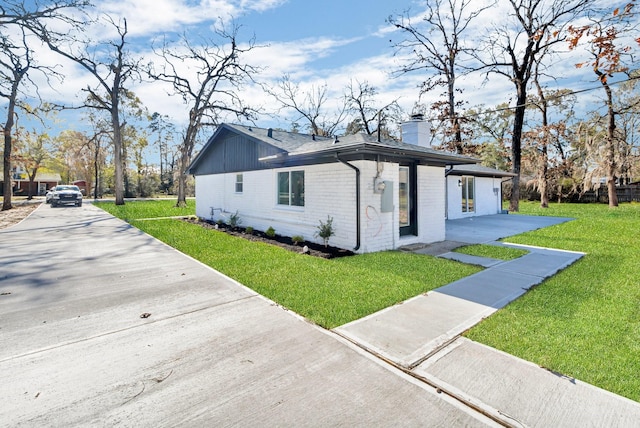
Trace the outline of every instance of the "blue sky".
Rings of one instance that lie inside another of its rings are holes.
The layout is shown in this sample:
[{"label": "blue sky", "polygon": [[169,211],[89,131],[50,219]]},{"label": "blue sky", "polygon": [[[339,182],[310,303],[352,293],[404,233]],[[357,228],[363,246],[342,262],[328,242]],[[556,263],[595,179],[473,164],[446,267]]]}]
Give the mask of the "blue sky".
[{"label": "blue sky", "polygon": [[[417,88],[424,76],[418,73],[391,78],[391,72],[399,67],[390,39],[401,37],[386,21],[388,17],[410,10],[416,18],[425,8],[420,0],[327,0],[321,1],[279,0],[95,0],[96,10],[114,17],[127,19],[132,52],[147,60],[152,59],[151,40],[166,35],[171,37],[184,32],[195,40],[210,33],[212,26],[220,20],[229,21],[232,17],[242,28],[237,40],[242,43],[254,36],[259,46],[248,54],[244,60],[265,69],[256,79],[272,87],[286,73],[304,89],[326,84],[331,102],[337,105],[339,97],[350,80],[365,81],[377,88],[380,106],[397,99],[408,114],[419,99]],[[464,90],[462,96],[470,107],[481,104],[492,106],[515,99],[513,84],[503,77],[486,78],[479,73],[459,79],[458,85]],[[59,63],[67,77],[63,84],[56,84],[54,89],[44,89],[40,92],[48,100],[80,103],[81,89],[96,82],[76,65],[62,61],[54,54],[41,49],[38,58],[43,62]],[[134,83],[130,88],[143,100],[149,110],[168,115],[179,127],[186,121],[186,109],[179,97],[167,95],[167,89],[156,83]],[[597,86],[589,70],[576,70],[579,52],[574,52],[554,63],[554,79],[547,82],[550,89],[568,88],[581,89]],[[260,116],[257,126],[290,128],[293,117],[283,111],[277,112],[274,101],[256,86],[245,88],[242,95],[249,104],[261,106],[273,115]],[[506,1],[488,11],[470,32],[473,42],[491,21],[501,22],[507,14]],[[89,32],[95,42],[110,35],[109,28],[89,28]],[[64,128],[81,127],[81,119],[76,113],[58,126]],[[599,97],[598,90],[582,95],[582,106],[592,104]],[[439,91],[424,96],[420,101],[428,104],[438,99]],[[482,4],[489,0],[473,0],[473,4]]]},{"label": "blue sky", "polygon": [[[209,34],[213,25],[221,19],[228,22],[232,19],[241,27],[238,41],[242,43],[255,36],[256,44],[262,47],[254,49],[244,60],[265,69],[256,79],[271,86],[286,73],[304,89],[327,84],[332,102],[338,98],[351,78],[368,82],[378,88],[381,95],[381,104],[400,97],[409,110],[417,98],[416,79],[389,80],[389,73],[394,69],[393,49],[389,39],[387,19],[391,14],[400,14],[407,10],[420,10],[419,2],[408,0],[390,2],[382,0],[355,0],[348,1],[328,0],[320,2],[297,0],[109,0],[95,2],[96,10],[116,18],[127,18],[132,51],[144,58],[152,59],[151,40],[166,35],[173,37],[184,32],[196,40]],[[80,100],[80,88],[92,83],[92,78],[76,66],[42,50],[42,59],[60,63],[68,77],[62,85],[55,85],[55,90],[44,90],[45,97],[59,101]],[[184,107],[177,97],[166,97],[166,89],[157,84],[134,84],[132,90],[140,96],[150,110],[169,115],[178,125],[185,122]],[[255,88],[249,88],[245,95],[253,104],[273,106],[273,100]],[[290,127],[290,119],[277,119],[265,115],[258,120],[258,125]],[[109,28],[91,29],[95,41],[110,33]]]}]

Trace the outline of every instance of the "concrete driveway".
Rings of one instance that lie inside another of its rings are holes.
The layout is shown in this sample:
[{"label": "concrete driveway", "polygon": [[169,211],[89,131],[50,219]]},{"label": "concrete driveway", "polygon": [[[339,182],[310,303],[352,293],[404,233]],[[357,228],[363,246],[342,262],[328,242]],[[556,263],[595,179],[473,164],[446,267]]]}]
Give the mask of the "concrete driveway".
[{"label": "concrete driveway", "polygon": [[290,426],[480,426],[495,424],[479,413],[373,357],[339,337],[314,326],[198,262],[174,250],[87,203],[82,207],[54,208],[43,205],[19,225],[0,231],[0,425],[9,426]]}]

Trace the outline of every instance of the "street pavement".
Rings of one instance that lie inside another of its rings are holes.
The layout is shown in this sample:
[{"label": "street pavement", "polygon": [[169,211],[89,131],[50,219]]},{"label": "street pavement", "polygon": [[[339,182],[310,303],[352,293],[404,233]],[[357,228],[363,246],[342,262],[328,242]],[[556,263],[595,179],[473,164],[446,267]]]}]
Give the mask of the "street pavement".
[{"label": "street pavement", "polygon": [[[455,330],[480,312],[487,314],[503,304],[502,300],[524,293],[530,281],[539,281],[574,262],[581,254],[536,249],[522,265],[487,261],[496,276],[480,284],[455,283],[332,331],[322,330],[236,282],[165,245],[87,203],[82,207],[53,208],[43,205],[23,222],[0,233],[0,426],[522,426],[636,426],[640,416],[639,404],[459,337]],[[439,316],[424,302],[437,296],[443,310]],[[560,260],[551,266],[545,256]],[[375,320],[372,328],[363,328]]]}]

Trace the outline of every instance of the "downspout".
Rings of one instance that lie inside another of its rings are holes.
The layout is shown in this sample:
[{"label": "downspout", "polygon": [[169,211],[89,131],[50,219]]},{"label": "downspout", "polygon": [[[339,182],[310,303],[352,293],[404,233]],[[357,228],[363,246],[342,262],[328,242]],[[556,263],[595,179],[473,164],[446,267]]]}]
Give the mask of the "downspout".
[{"label": "downspout", "polygon": [[448,219],[448,184],[447,179],[449,175],[453,170],[453,165],[447,165],[445,168],[445,180],[444,184],[445,188],[445,219]]},{"label": "downspout", "polygon": [[360,170],[355,166],[347,162],[340,158],[338,153],[336,153],[336,158],[338,161],[351,168],[356,171],[356,245],[352,250],[357,251],[360,247],[361,236],[360,203]]}]

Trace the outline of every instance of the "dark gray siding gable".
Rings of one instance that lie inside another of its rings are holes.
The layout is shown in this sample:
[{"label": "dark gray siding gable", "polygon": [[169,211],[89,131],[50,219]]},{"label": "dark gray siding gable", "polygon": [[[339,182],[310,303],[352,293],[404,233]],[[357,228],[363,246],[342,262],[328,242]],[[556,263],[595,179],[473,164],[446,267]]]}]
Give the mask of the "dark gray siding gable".
[{"label": "dark gray siding gable", "polygon": [[197,164],[192,167],[191,172],[194,175],[204,175],[224,173],[248,171],[273,168],[272,166],[264,162],[260,162],[259,159],[279,153],[282,153],[282,150],[240,134],[233,133],[227,131],[214,136],[215,140],[209,142],[203,149],[203,151],[197,160]]}]

